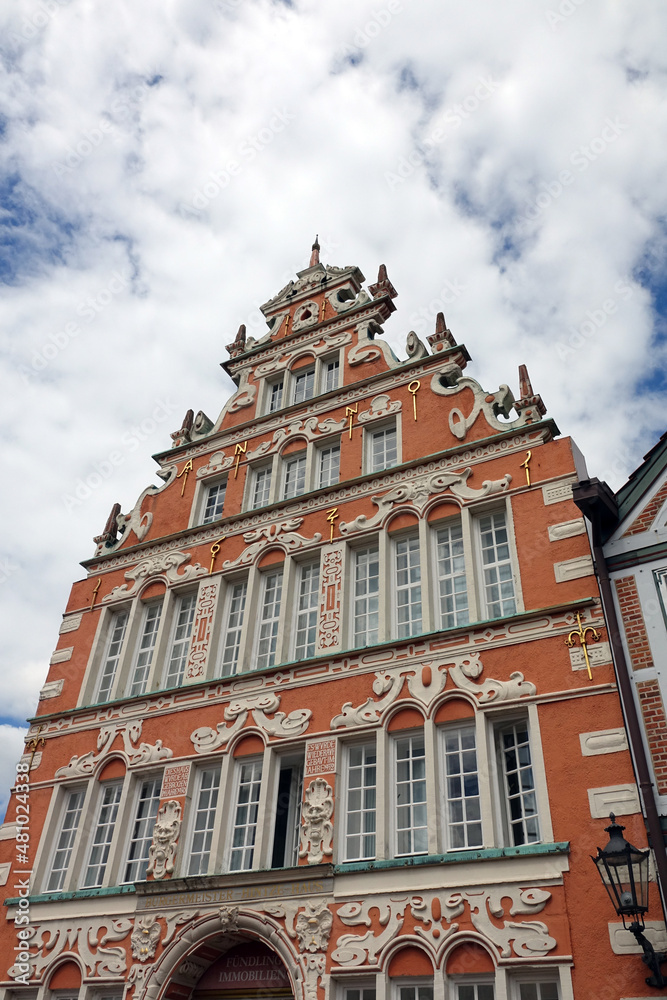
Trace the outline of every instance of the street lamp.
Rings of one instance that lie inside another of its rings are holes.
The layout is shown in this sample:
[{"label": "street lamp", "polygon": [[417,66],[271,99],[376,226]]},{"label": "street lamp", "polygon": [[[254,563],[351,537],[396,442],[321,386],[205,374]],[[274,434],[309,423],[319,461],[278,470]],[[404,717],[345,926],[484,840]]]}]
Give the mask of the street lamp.
[{"label": "street lamp", "polygon": [[[597,857],[592,858],[617,914],[622,917],[624,928],[631,932],[643,949],[643,960],[653,973],[645,982],[652,987],[663,988],[667,985],[667,979],[661,974],[660,963],[667,960],[667,954],[655,951],[651,943],[644,935],[644,915],[648,910],[649,864],[650,849],[643,851],[629,844],[623,836],[624,827],[615,822],[615,815],[610,813],[611,825],[605,828],[609,835],[609,842],[603,849],[597,848]],[[626,916],[630,922],[626,925]]]}]

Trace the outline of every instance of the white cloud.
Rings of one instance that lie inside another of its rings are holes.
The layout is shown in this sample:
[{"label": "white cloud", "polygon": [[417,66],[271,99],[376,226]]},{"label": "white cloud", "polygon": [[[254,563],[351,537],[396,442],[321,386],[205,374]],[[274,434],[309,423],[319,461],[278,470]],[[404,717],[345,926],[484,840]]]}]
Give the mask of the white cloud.
[{"label": "white cloud", "polygon": [[0,724],[0,817],[4,817],[9,798],[9,789],[13,786],[16,773],[16,766],[23,752],[26,727],[18,727],[6,724]]},{"label": "white cloud", "polygon": [[[169,435],[189,406],[217,417],[231,386],[218,366],[237,328],[306,261],[314,233],[326,234],[327,262],[359,264],[371,281],[383,261],[400,295],[385,335],[400,354],[409,328],[432,322],[442,300],[450,327],[476,359],[470,371],[489,388],[516,383],[516,366],[528,360],[533,381],[563,433],[575,436],[594,474],[607,475],[616,487],[664,427],[664,373],[664,332],[647,284],[664,274],[665,162],[665,9],[647,0],[624,6],[585,0],[564,17],[559,0],[372,2],[185,0],[169,5],[152,0],[106,6],[20,0],[3,13],[3,188],[7,288],[1,307],[2,467],[12,486],[3,491],[0,578],[3,665],[0,690],[8,718],[21,718],[34,708],[67,593],[116,499],[127,509],[154,476],[150,454],[169,445]],[[77,507],[65,500],[114,453],[122,458]],[[174,413],[146,431],[159,400],[167,400]],[[405,161],[400,184],[386,180]]]}]

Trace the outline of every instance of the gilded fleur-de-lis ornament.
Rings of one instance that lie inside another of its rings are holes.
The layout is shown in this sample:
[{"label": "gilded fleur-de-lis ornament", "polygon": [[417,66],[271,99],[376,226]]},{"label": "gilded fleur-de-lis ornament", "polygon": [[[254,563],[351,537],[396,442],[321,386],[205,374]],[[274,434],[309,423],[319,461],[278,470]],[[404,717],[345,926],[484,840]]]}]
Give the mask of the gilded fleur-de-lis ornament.
[{"label": "gilded fleur-de-lis ornament", "polygon": [[583,626],[582,624],[580,612],[576,612],[576,616],[578,628],[571,631],[565,640],[566,645],[571,648],[575,647],[577,637],[583,651],[589,679],[592,679],[592,675],[587,646],[589,632],[593,642],[598,642],[601,637],[597,630],[591,626]]}]

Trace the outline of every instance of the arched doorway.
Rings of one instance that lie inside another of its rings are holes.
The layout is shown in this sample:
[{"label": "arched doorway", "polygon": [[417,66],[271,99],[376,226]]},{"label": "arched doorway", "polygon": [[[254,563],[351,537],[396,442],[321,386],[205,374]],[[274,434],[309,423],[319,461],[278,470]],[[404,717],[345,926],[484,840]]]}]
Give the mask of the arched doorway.
[{"label": "arched doorway", "polygon": [[284,964],[278,954],[259,941],[247,941],[234,946],[212,964],[199,980],[192,993],[192,1000],[272,1000],[292,1000],[293,994],[289,976]]}]

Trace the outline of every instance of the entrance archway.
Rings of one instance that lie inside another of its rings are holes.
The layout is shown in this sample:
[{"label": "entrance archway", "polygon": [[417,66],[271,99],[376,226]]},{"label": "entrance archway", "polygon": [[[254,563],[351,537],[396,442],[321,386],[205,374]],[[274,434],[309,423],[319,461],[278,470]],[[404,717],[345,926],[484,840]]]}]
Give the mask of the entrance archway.
[{"label": "entrance archway", "polygon": [[258,941],[247,941],[236,945],[210,966],[196,985],[192,995],[192,1000],[270,1000],[289,1000],[294,997],[286,968],[280,957],[266,945]]}]

